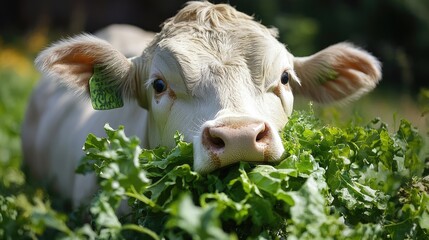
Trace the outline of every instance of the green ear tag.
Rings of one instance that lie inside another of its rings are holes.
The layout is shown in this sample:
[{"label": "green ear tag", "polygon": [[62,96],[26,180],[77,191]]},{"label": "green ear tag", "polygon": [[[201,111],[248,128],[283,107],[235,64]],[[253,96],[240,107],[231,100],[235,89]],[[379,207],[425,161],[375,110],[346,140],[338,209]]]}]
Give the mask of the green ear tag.
[{"label": "green ear tag", "polygon": [[92,76],[89,81],[89,85],[90,97],[92,103],[92,107],[96,110],[106,110],[123,107],[124,104],[122,98],[120,91],[111,84],[104,82],[100,67],[94,65],[94,72]]}]

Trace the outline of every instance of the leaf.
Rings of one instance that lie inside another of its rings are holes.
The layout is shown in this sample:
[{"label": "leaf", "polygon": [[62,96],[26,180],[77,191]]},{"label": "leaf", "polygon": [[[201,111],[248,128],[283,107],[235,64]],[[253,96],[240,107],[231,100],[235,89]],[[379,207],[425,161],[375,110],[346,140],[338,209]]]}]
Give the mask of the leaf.
[{"label": "leaf", "polygon": [[194,205],[189,195],[182,195],[171,207],[171,213],[173,217],[167,223],[167,228],[173,228],[177,227],[182,229],[186,231],[193,239],[234,239],[234,237],[225,233],[220,226],[220,222],[218,218],[219,214],[214,206],[208,205],[204,208],[200,208]]},{"label": "leaf", "polygon": [[22,214],[29,217],[31,221],[31,227],[34,232],[41,234],[47,227],[52,228],[57,230],[63,233],[68,235],[72,234],[72,232],[65,223],[67,216],[63,214],[58,213],[52,209],[49,202],[42,202],[41,198],[35,197],[33,199],[34,205],[27,199],[27,197],[21,194],[16,197],[15,201],[16,205],[24,212]]}]

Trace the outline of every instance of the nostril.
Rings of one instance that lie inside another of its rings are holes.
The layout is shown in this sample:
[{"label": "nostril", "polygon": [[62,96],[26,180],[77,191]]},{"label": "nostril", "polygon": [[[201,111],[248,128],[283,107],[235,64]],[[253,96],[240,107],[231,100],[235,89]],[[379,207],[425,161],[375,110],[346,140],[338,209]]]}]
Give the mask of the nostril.
[{"label": "nostril", "polygon": [[262,141],[268,136],[269,132],[269,128],[267,124],[264,124],[264,126],[261,130],[257,135],[256,138],[256,142],[258,142]]},{"label": "nostril", "polygon": [[225,143],[221,138],[214,135],[210,132],[210,128],[206,128],[204,131],[203,136],[203,141],[206,146],[213,149],[217,149],[217,150],[225,148]]},{"label": "nostril", "polygon": [[211,142],[213,146],[217,147],[218,148],[224,148],[225,146],[225,145],[224,141],[220,138],[211,136],[210,139]]}]

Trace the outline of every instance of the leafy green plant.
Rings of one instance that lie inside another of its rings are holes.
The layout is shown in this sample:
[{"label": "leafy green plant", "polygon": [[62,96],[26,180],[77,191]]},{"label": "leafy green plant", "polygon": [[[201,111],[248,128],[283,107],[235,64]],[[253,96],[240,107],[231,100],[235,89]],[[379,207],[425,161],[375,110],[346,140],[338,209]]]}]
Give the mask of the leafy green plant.
[{"label": "leafy green plant", "polygon": [[[335,127],[323,125],[309,112],[295,111],[282,133],[283,143],[286,150],[282,161],[276,165],[255,165],[243,162],[203,176],[192,170],[192,144],[184,142],[180,134],[175,134],[176,147],[172,149],[161,147],[149,150],[140,148],[138,139],[125,136],[123,128],[113,129],[106,125],[106,139],[89,135],[84,147],[86,154],[78,169],[80,173],[95,172],[99,180],[100,190],[89,206],[86,214],[87,224],[50,209],[48,202],[32,201],[10,201],[16,211],[26,213],[26,231],[43,238],[47,234],[42,231],[48,228],[56,230],[48,236],[83,239],[137,239],[141,238],[164,239],[381,239],[426,239],[429,233],[429,194],[428,161],[424,151],[423,139],[407,121],[402,121],[396,133],[390,135],[385,124],[376,119],[366,126]],[[129,208],[126,215],[117,214],[122,200],[128,199]]]}]

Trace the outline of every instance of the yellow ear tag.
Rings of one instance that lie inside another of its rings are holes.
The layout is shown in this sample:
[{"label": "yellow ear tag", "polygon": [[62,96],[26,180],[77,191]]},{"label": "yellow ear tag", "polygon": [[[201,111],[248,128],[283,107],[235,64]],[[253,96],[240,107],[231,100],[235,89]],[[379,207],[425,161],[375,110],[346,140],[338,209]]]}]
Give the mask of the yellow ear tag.
[{"label": "yellow ear tag", "polygon": [[123,107],[124,104],[122,98],[120,90],[116,88],[113,84],[103,81],[103,75],[99,66],[94,66],[94,71],[92,76],[89,81],[89,86],[90,96],[92,107],[96,110],[106,110]]}]

